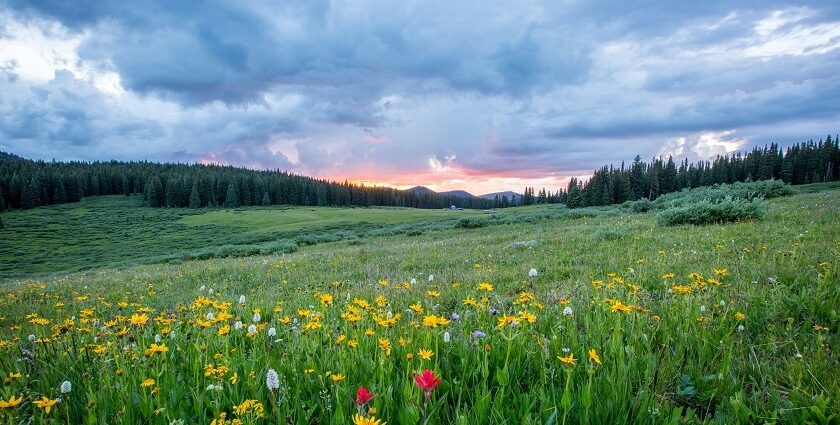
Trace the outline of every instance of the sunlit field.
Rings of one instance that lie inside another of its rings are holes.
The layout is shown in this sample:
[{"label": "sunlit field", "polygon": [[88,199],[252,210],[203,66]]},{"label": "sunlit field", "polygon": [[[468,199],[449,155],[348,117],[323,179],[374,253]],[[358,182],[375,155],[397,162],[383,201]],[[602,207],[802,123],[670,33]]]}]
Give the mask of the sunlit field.
[{"label": "sunlit field", "polygon": [[[554,218],[476,228],[450,228],[416,234],[373,237],[305,246],[293,253],[107,269],[2,283],[0,423],[138,424],[499,424],[838,423],[840,416],[840,370],[838,332],[840,233],[840,191],[834,189],[769,200],[764,219],[723,225],[659,226],[653,214],[617,213],[598,217]],[[536,247],[510,248],[512,242],[536,240]],[[201,221],[201,215],[190,215],[182,221]]]}]

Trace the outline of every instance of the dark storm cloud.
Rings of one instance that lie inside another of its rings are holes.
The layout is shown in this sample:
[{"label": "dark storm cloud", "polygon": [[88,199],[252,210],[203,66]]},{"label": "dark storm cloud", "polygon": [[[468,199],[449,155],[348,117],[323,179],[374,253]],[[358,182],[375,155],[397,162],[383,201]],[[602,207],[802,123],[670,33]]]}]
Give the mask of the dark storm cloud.
[{"label": "dark storm cloud", "polygon": [[[648,158],[678,140],[690,145],[705,143],[702,133],[731,134],[748,145],[770,141],[774,133],[798,141],[790,128],[802,131],[801,138],[820,137],[840,116],[840,106],[833,100],[840,92],[840,4],[835,2],[735,1],[663,3],[659,1],[474,2],[383,2],[299,1],[284,2],[80,1],[74,2],[9,0],[0,4],[0,40],[32,36],[17,27],[29,25],[51,39],[79,39],[74,58],[53,64],[54,79],[33,78],[32,66],[45,66],[31,57],[0,55],[0,131],[3,147],[33,156],[209,161],[337,175],[364,167],[393,172],[428,167],[429,158],[454,158],[451,163],[473,176],[502,174],[576,173],[640,154]],[[101,75],[117,75],[122,94],[101,91]]]}]

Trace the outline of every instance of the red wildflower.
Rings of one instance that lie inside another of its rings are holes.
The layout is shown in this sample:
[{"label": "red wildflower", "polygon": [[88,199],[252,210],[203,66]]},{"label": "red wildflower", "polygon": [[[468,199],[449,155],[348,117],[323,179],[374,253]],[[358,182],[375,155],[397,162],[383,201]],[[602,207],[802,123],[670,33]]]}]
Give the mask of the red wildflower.
[{"label": "red wildflower", "polygon": [[370,402],[374,398],[374,394],[370,392],[364,387],[360,386],[358,390],[356,395],[355,404],[360,407],[365,405]]},{"label": "red wildflower", "polygon": [[415,384],[424,391],[427,399],[430,397],[431,393],[437,386],[441,381],[441,379],[435,376],[435,372],[427,369],[423,371],[421,375],[414,375]]}]

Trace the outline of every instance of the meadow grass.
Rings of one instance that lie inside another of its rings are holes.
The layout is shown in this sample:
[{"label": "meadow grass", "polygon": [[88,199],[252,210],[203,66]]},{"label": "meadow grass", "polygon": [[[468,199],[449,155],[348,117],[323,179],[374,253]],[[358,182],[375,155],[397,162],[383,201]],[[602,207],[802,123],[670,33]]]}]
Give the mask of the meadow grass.
[{"label": "meadow grass", "polygon": [[[428,210],[401,208],[338,208],[278,206],[235,209],[197,210],[139,207],[140,198],[115,195],[85,198],[81,202],[3,213],[5,228],[0,231],[0,277],[30,276],[36,273],[70,272],[106,266],[119,266],[167,261],[181,258],[226,256],[233,252],[257,253],[261,251],[260,243],[291,239],[307,233],[323,234],[338,231],[364,231],[406,222],[451,220],[479,213],[475,211]],[[224,246],[244,247],[244,249],[222,250],[218,254],[212,249]]]},{"label": "meadow grass", "polygon": [[[510,221],[499,215],[490,226],[450,226],[410,236],[392,235],[318,244],[284,255],[256,256],[99,270],[3,283],[0,371],[6,381],[0,396],[0,421],[43,423],[295,423],[483,424],[660,423],[837,423],[840,412],[840,371],[838,332],[840,233],[840,197],[835,189],[770,200],[763,220],[706,226],[657,226],[654,214],[610,213],[577,218],[536,207]],[[413,377],[428,368],[442,381],[427,397]],[[360,385],[376,395],[361,408],[352,402]],[[534,248],[507,248],[512,241],[537,240]],[[63,381],[71,382],[71,392],[60,393]],[[266,386],[272,372],[277,374],[276,386]]]}]

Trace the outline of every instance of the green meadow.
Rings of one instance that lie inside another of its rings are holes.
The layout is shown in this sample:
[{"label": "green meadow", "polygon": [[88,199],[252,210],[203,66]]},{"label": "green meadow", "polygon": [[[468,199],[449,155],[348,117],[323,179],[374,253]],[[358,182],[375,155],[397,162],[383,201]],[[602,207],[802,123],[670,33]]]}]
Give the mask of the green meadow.
[{"label": "green meadow", "polygon": [[[79,267],[82,249],[97,247],[101,266],[119,257],[134,258],[213,243],[223,237],[242,242],[262,228],[283,235],[308,223],[314,229],[358,225],[406,226],[396,217],[412,217],[414,227],[320,242],[277,254],[176,261],[7,280],[3,285],[0,370],[6,381],[0,392],[0,421],[29,423],[370,424],[636,424],[837,423],[840,417],[839,326],[840,191],[834,184],[799,187],[796,194],[768,200],[761,219],[703,226],[662,226],[653,212],[636,214],[626,207],[575,212],[536,206],[491,217],[481,214],[450,219],[451,211],[345,210],[282,208],[190,213],[132,207],[125,198],[95,198],[76,204],[9,214],[3,239],[25,227],[32,238],[16,257],[38,258],[35,247],[49,253],[67,244],[61,268]],[[441,383],[425,393],[415,380],[425,370],[432,371]],[[51,259],[30,267],[12,261],[5,250],[2,263],[18,270],[45,271]],[[61,227],[88,226],[62,241],[44,242]],[[371,400],[355,403],[360,386],[374,394]],[[512,248],[511,242],[536,240],[533,247]],[[73,390],[60,391],[66,380]]]}]

